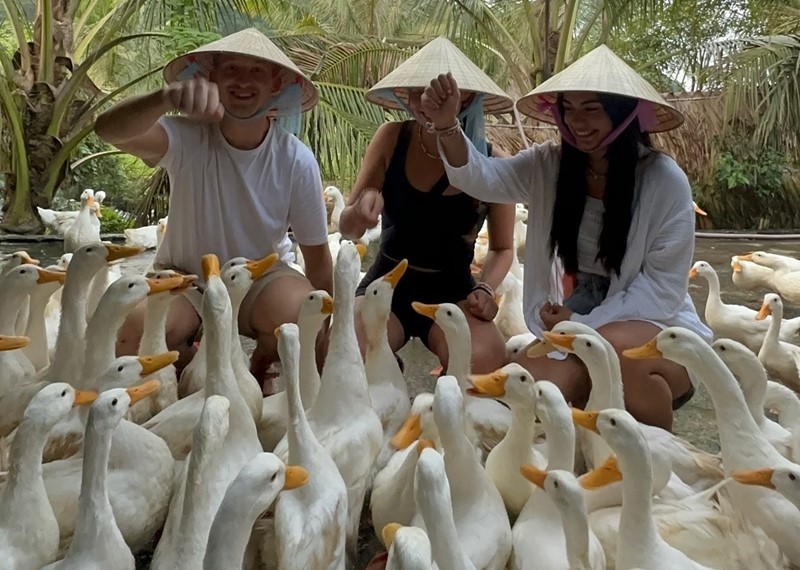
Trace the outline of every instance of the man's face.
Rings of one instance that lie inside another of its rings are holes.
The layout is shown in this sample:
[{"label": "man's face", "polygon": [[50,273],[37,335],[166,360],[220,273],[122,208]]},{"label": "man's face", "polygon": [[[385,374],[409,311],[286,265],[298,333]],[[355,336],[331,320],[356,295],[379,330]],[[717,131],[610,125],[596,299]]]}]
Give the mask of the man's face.
[{"label": "man's face", "polygon": [[281,87],[280,67],[245,56],[223,54],[216,57],[214,69],[211,75],[211,80],[218,84],[220,99],[227,113],[239,118],[245,118],[254,114],[279,92]]}]

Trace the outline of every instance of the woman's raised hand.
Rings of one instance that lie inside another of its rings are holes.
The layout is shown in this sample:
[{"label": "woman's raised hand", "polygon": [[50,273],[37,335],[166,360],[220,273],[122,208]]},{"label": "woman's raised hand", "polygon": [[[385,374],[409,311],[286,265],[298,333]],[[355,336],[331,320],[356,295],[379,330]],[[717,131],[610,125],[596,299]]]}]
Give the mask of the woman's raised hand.
[{"label": "woman's raised hand", "polygon": [[421,97],[422,111],[433,124],[436,129],[446,129],[455,125],[458,121],[457,117],[461,104],[461,95],[455,79],[449,71],[447,74],[441,74],[431,80],[430,85],[426,87]]}]

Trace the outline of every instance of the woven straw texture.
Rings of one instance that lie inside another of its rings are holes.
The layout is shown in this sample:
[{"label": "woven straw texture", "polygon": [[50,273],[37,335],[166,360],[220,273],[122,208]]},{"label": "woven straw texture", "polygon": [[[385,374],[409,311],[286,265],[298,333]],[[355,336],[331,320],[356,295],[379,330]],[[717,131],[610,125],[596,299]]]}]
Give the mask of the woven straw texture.
[{"label": "woven straw texture", "polygon": [[384,96],[385,90],[393,90],[396,96],[407,103],[409,90],[425,88],[439,74],[451,72],[456,80],[461,91],[484,93],[483,107],[485,113],[499,113],[511,110],[513,103],[511,98],[491,79],[451,42],[442,36],[431,41],[371,88],[366,95],[366,99],[374,104],[393,109],[401,109],[397,102]]},{"label": "woven straw texture", "polygon": [[517,109],[520,113],[550,124],[555,122],[549,109],[540,107],[542,103],[555,103],[557,94],[565,92],[587,91],[627,96],[653,103],[658,122],[654,127],[650,128],[650,132],[661,132],[673,129],[681,125],[684,119],[682,114],[662,97],[655,88],[605,45],[601,45],[546,81],[516,102]]},{"label": "woven straw texture", "polygon": [[202,76],[207,77],[213,66],[213,54],[222,54],[245,55],[274,64],[282,68],[283,85],[297,82],[301,83],[301,110],[306,111],[314,106],[318,100],[318,93],[316,88],[313,84],[300,70],[275,44],[259,31],[253,28],[249,28],[232,34],[196,49],[169,62],[164,69],[164,78],[167,83],[176,81],[178,76],[190,65],[194,65],[195,71],[192,76]]}]

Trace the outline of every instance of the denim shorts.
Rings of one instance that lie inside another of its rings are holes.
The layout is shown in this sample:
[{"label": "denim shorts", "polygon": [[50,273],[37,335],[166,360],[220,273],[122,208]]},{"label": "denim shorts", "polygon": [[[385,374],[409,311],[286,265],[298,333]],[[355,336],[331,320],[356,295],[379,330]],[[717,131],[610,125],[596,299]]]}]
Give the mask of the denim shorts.
[{"label": "denim shorts", "polygon": [[592,310],[603,302],[607,295],[610,284],[610,278],[596,274],[579,272],[577,275],[577,285],[572,294],[564,302],[564,306],[576,313],[581,314],[588,314]]}]

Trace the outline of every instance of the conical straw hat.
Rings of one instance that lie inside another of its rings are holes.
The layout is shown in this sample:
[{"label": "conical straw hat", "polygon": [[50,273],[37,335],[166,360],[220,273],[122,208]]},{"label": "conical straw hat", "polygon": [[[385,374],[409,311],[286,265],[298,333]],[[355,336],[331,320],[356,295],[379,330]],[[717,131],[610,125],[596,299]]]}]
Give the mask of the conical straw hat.
[{"label": "conical straw hat", "polygon": [[[163,74],[167,83],[199,76],[208,77],[213,65],[213,54],[245,55],[274,64],[282,68],[284,74],[283,85],[295,82],[301,83],[301,112],[311,108],[317,103],[318,95],[316,87],[284,53],[269,39],[259,31],[253,28],[248,28],[222,38],[174,59],[165,66]],[[188,77],[180,77],[188,74]],[[275,110],[267,114],[273,114]]]},{"label": "conical straw hat", "polygon": [[516,102],[519,112],[544,122],[554,124],[555,120],[547,104],[555,104],[557,94],[565,92],[586,91],[620,95],[651,102],[655,115],[655,123],[645,130],[652,132],[660,132],[674,129],[683,123],[684,117],[678,110],[667,102],[655,88],[605,45],[601,45],[546,81]]},{"label": "conical straw hat", "polygon": [[452,72],[461,91],[474,92],[484,94],[483,106],[486,113],[498,113],[511,110],[513,103],[511,98],[461,51],[445,37],[438,37],[427,44],[371,88],[365,96],[368,101],[384,107],[401,110],[401,106],[394,100],[386,96],[388,92],[392,92],[404,102],[408,103],[408,90],[426,88],[432,79],[442,73]]}]

